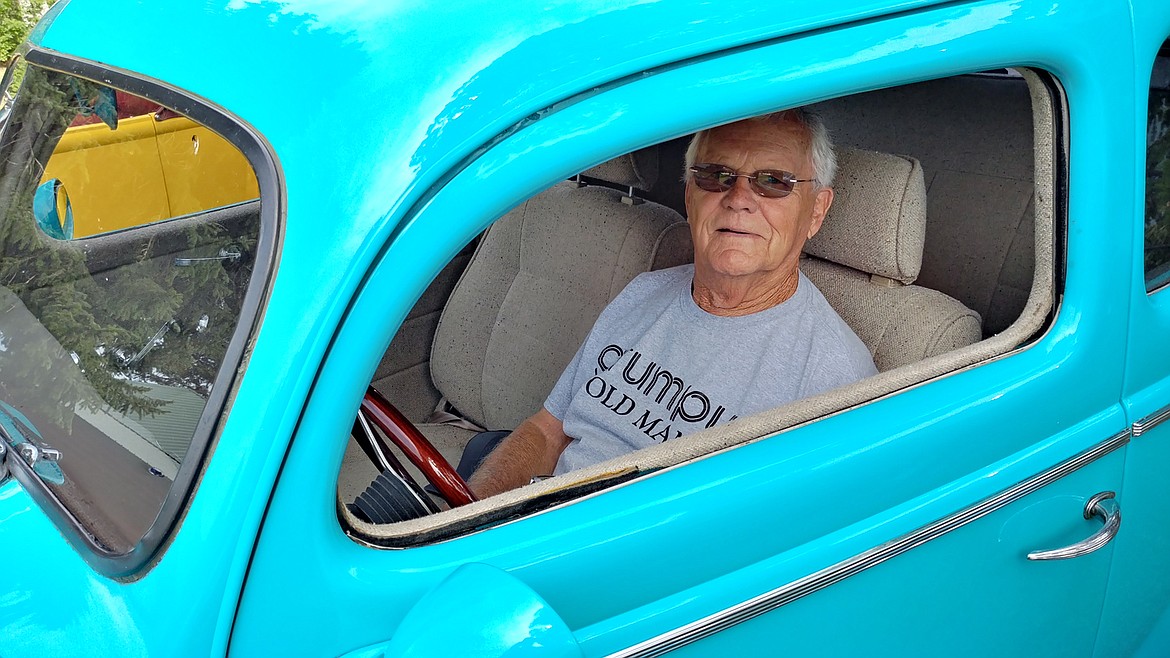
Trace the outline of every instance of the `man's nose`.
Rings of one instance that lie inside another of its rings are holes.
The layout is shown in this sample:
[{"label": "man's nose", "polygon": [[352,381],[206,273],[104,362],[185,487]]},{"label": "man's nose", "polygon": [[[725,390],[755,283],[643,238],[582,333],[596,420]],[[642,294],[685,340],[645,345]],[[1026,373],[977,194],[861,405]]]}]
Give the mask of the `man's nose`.
[{"label": "man's nose", "polygon": [[758,198],[755,192],[751,189],[748,177],[743,176],[735,178],[731,189],[724,193],[724,197],[723,202],[726,209],[734,211],[755,212],[758,208]]}]

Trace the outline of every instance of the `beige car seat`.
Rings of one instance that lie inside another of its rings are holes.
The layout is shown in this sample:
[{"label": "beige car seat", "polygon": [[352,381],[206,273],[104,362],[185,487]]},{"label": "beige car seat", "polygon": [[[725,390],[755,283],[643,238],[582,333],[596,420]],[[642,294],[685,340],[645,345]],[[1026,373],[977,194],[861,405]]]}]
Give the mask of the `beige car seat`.
[{"label": "beige car seat", "polygon": [[[494,223],[483,237],[444,308],[433,342],[430,364],[433,383],[457,415],[484,429],[510,429],[538,410],[604,307],[639,273],[684,264],[693,258],[687,222],[676,211],[638,197],[637,191],[651,186],[658,170],[657,151],[654,147],[604,163],[583,175],[617,185],[624,189],[565,181],[528,200]],[[419,428],[454,465],[475,430],[446,423],[424,423]]]},{"label": "beige car seat", "polygon": [[[638,273],[690,262],[693,256],[687,223],[677,212],[611,188],[565,182],[537,195],[504,216],[487,231],[444,308],[433,343],[430,361],[433,382],[462,422],[428,422],[417,426],[452,464],[458,463],[464,446],[479,429],[512,429],[538,409],[606,304]],[[864,151],[840,150],[835,201],[821,231],[806,246],[802,269],[872,352],[879,370],[888,370],[974,342],[980,339],[979,316],[947,295],[912,284],[921,265],[925,215],[925,192],[920,164],[911,158]],[[652,167],[641,153],[617,159],[587,173],[625,186],[648,187]],[[339,487],[343,500],[350,500],[378,473],[352,441]]]},{"label": "beige car seat", "polygon": [[913,158],[853,149],[838,149],[838,174],[834,183],[835,199],[819,233],[805,245],[801,268],[869,349],[880,372],[925,359],[976,342],[981,338],[980,315],[943,293],[912,284],[921,270],[926,218],[926,192],[921,164]]}]

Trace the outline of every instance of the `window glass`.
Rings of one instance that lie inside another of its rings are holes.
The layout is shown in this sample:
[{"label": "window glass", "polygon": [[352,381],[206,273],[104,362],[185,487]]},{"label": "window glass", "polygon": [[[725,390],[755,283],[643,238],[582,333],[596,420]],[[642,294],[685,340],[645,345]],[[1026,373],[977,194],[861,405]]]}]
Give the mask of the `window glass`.
[{"label": "window glass", "polygon": [[6,118],[11,107],[12,101],[23,79],[27,64],[21,57],[15,57],[4,71],[3,78],[0,82],[0,88],[3,92],[0,96],[0,126]]},{"label": "window glass", "polygon": [[0,135],[0,433],[26,455],[39,453],[32,470],[98,545],[118,554],[128,552],[153,524],[188,453],[237,324],[252,272],[259,227],[257,178],[243,155],[222,137],[155,102],[87,80],[29,65]]},{"label": "window glass", "polygon": [[1147,135],[1146,192],[1145,209],[1145,253],[1144,260],[1147,289],[1151,291],[1161,287],[1170,281],[1170,40],[1162,48],[1155,62],[1150,86]]}]

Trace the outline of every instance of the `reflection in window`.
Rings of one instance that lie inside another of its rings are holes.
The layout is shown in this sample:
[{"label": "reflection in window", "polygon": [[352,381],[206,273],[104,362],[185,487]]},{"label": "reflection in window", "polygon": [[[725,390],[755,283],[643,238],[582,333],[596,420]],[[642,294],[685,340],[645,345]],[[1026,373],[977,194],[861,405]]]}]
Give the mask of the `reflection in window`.
[{"label": "reflection in window", "polygon": [[1146,196],[1145,205],[1145,267],[1147,290],[1151,291],[1170,283],[1170,40],[1162,48],[1155,62],[1150,86],[1147,133]]},{"label": "reflection in window", "polygon": [[0,440],[55,448],[61,453],[57,463],[41,462],[34,471],[98,545],[118,554],[131,550],[155,520],[186,457],[236,327],[252,272],[260,222],[256,178],[244,155],[214,132],[153,102],[83,79],[29,65],[0,135]]},{"label": "reflection in window", "polygon": [[83,237],[141,225],[256,198],[259,194],[256,178],[243,155],[216,133],[152,101],[77,79],[70,87],[78,111],[48,160],[41,183],[57,179],[59,189],[67,194],[73,217],[73,237]]}]

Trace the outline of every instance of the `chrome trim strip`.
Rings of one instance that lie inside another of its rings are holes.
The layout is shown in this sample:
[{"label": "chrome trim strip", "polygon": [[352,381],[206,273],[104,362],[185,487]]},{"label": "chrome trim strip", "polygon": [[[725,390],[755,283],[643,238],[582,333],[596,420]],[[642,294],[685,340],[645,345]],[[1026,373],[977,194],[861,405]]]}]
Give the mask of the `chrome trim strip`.
[{"label": "chrome trim strip", "polygon": [[607,658],[650,658],[659,656],[776,609],[868,569],[992,513],[1036,491],[1127,444],[1131,438],[1130,430],[1126,429],[1088,450],[1072,457],[1037,475],[1010,487],[976,504],[881,545],[730,607],[607,656]]},{"label": "chrome trim strip", "polygon": [[1170,404],[1155,412],[1133,423],[1131,433],[1133,437],[1138,437],[1164,421],[1170,419]]}]

